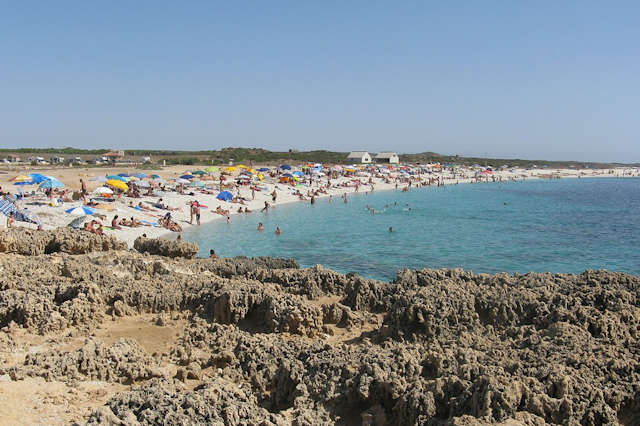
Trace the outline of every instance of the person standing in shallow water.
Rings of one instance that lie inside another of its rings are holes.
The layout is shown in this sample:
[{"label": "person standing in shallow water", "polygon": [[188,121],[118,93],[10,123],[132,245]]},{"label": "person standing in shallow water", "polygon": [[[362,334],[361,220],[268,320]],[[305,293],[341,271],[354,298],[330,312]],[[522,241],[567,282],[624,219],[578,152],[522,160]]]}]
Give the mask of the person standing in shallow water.
[{"label": "person standing in shallow water", "polygon": [[262,223],[259,223],[257,229],[259,231],[263,231],[264,229],[264,227]]}]

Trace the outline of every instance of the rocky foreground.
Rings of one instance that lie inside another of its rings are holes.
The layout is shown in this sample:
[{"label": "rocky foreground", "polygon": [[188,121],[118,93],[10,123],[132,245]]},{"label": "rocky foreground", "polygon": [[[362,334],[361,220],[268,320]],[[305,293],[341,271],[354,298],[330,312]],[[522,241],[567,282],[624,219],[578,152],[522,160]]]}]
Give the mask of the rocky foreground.
[{"label": "rocky foreground", "polygon": [[57,232],[11,231],[0,235],[0,392],[3,398],[0,419],[53,424],[77,423],[123,425],[151,424],[370,425],[583,424],[640,424],[640,277],[619,273],[588,271],[582,274],[477,275],[459,270],[402,271],[394,282],[386,283],[338,273],[323,268],[299,269],[295,261],[276,259],[187,259],[195,253],[192,246],[140,240],[135,246],[146,253],[125,250],[115,240],[66,230]]}]

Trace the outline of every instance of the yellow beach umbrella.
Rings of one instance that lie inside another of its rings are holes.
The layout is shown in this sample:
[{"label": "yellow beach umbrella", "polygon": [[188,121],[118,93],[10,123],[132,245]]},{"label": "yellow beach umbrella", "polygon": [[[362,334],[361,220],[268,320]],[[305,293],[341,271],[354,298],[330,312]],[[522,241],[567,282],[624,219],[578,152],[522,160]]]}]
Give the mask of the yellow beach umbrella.
[{"label": "yellow beach umbrella", "polygon": [[230,166],[232,167],[229,167],[225,168],[225,171],[230,172],[238,171],[238,168],[236,167]]},{"label": "yellow beach umbrella", "polygon": [[113,179],[107,181],[106,184],[111,186],[115,188],[122,189],[120,190],[128,191],[129,188],[127,184],[124,182],[117,180]]},{"label": "yellow beach umbrella", "polygon": [[31,177],[23,175],[20,175],[15,177],[10,180],[12,182],[22,182],[31,181],[32,179]]},{"label": "yellow beach umbrella", "polygon": [[247,166],[243,164],[240,164],[236,166],[239,168],[245,169],[249,168]]},{"label": "yellow beach umbrella", "polygon": [[264,178],[263,174],[260,173],[257,175],[258,179],[262,181]]}]

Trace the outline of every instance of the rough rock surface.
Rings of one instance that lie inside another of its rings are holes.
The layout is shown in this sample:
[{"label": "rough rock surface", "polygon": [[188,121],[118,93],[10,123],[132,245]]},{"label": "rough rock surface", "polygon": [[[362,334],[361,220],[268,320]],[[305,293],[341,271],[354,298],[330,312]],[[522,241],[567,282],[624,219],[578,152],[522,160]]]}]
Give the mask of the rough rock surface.
[{"label": "rough rock surface", "polygon": [[[16,328],[48,336],[71,332],[88,337],[102,323],[129,316],[153,313],[160,325],[177,313],[189,320],[164,358],[146,352],[133,340],[119,340],[108,346],[91,337],[80,349],[59,349],[27,355],[21,365],[0,368],[0,376],[8,375],[13,381],[30,376],[67,381],[99,380],[132,385],[92,412],[86,420],[91,424],[219,424],[310,425],[323,424],[408,425],[560,424],[564,425],[639,424],[640,414],[640,277],[604,271],[587,271],[582,274],[475,275],[461,270],[402,270],[394,282],[387,283],[339,274],[321,267],[300,270],[295,262],[270,259],[175,259],[132,252],[111,252],[72,256],[60,253],[34,256],[0,255],[0,323],[5,347],[18,345],[13,338]],[[158,374],[161,361],[175,366],[175,374]]]},{"label": "rough rock surface", "polygon": [[40,231],[23,228],[11,228],[0,233],[0,252],[9,253],[16,253],[26,255],[32,255],[56,253],[83,254],[97,251],[120,250],[127,250],[127,244],[111,236],[98,235],[80,230],[75,230],[68,228],[60,228],[49,231]]},{"label": "rough rock surface", "polygon": [[166,256],[171,258],[180,257],[190,259],[194,258],[197,254],[199,249],[197,244],[183,241],[171,240],[160,238],[155,239],[151,238],[147,238],[140,236],[134,242],[134,248],[141,253],[148,253],[154,255]]}]

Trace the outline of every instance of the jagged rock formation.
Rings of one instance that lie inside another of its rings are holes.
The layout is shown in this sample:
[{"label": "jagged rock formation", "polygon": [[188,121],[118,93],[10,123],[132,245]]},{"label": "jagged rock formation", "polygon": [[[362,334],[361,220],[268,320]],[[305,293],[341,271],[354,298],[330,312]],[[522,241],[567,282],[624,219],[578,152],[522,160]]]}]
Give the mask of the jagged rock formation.
[{"label": "jagged rock formation", "polygon": [[154,255],[166,256],[171,258],[180,257],[190,259],[195,258],[199,249],[197,244],[183,241],[171,240],[160,238],[155,239],[147,238],[140,236],[134,242],[134,248],[141,253],[148,253]]},{"label": "jagged rock formation", "polygon": [[[168,316],[180,314],[188,323],[164,358],[146,353],[134,340],[120,340],[108,346],[92,338],[77,350],[58,349],[27,355],[21,365],[0,368],[0,373],[16,380],[31,376],[74,383],[88,379],[133,385],[90,413],[89,424],[380,424],[472,425],[481,424],[637,425],[640,412],[640,276],[594,270],[579,274],[476,275],[459,270],[401,271],[395,281],[387,283],[339,274],[323,268],[299,269],[295,262],[275,259],[175,259],[131,252],[81,255],[0,256],[0,322],[5,346],[17,345],[12,332],[20,328],[45,335],[69,333],[88,336],[104,321],[143,314],[154,314],[161,325]],[[176,368],[175,375],[161,368],[162,360]]]},{"label": "jagged rock formation", "polygon": [[82,254],[99,251],[120,250],[126,250],[128,245],[111,236],[99,235],[79,230],[75,230],[68,228],[60,228],[49,231],[38,231],[25,228],[12,228],[0,232],[0,252],[9,253],[16,253],[26,255],[32,255],[56,253]]}]

